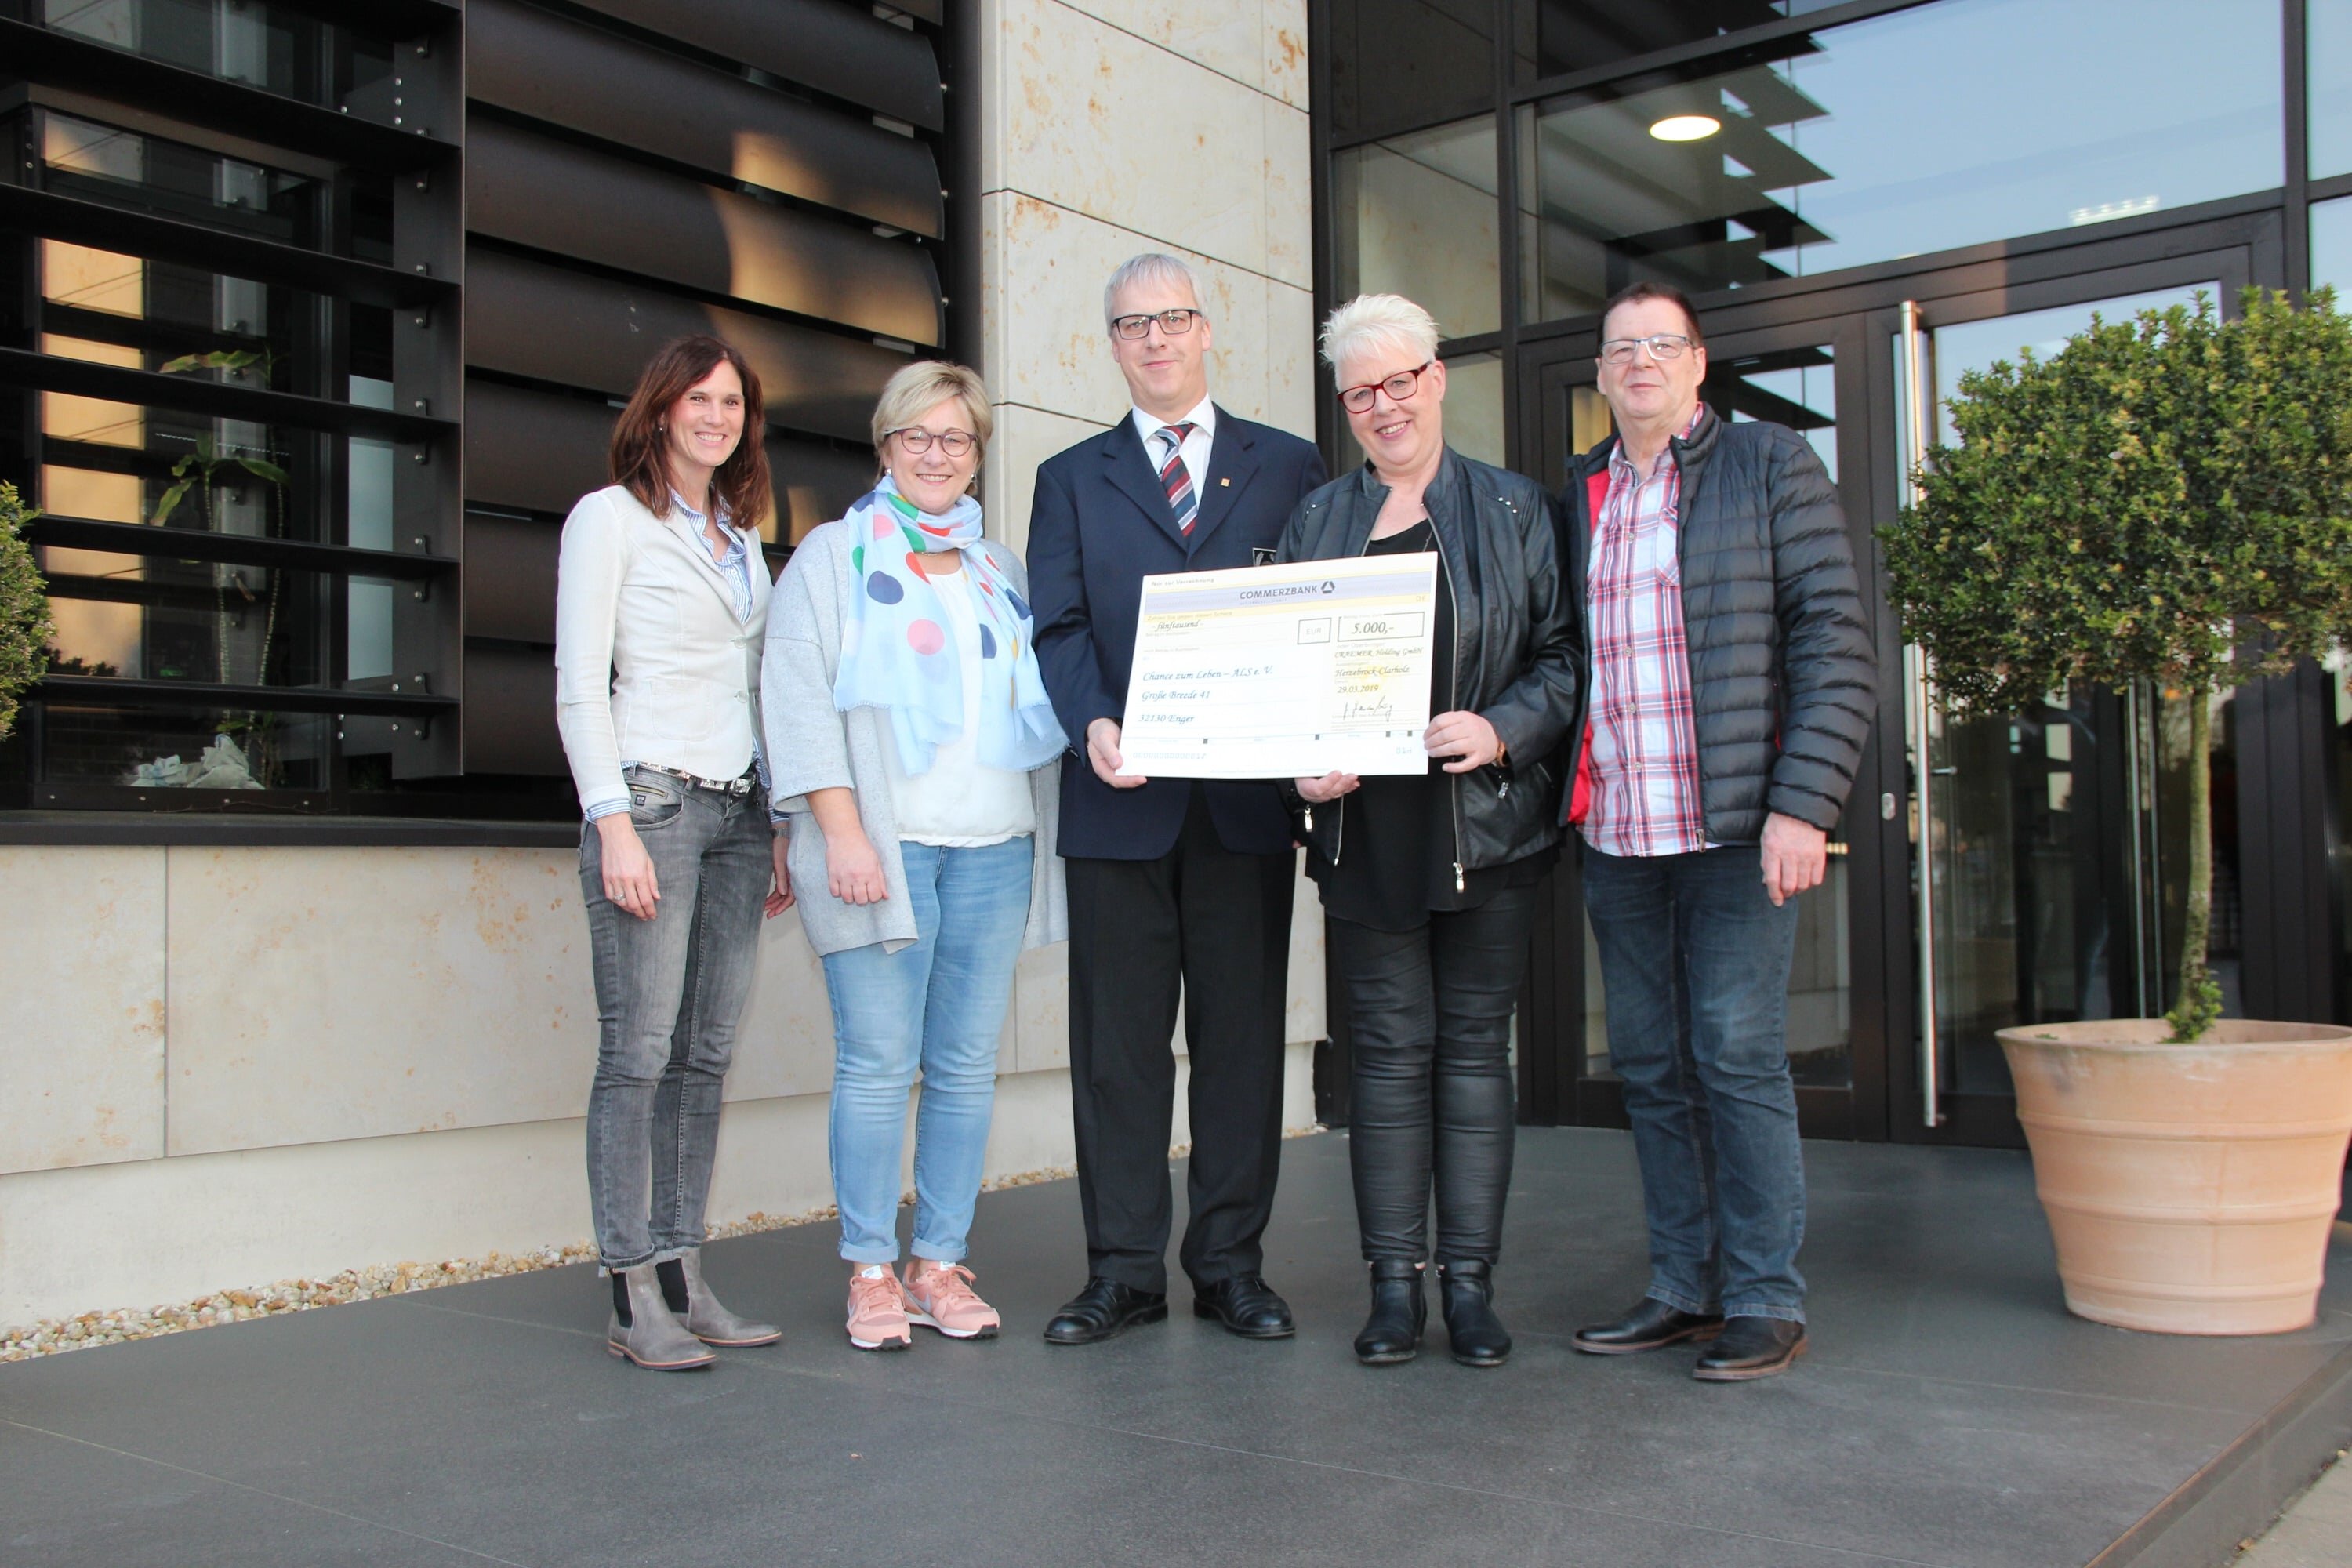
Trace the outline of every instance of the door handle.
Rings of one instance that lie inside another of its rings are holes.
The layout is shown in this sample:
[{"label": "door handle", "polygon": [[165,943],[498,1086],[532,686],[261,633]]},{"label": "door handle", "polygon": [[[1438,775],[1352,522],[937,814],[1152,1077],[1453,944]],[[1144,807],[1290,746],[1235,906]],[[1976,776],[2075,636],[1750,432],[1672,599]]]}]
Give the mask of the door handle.
[{"label": "door handle", "polygon": [[[1930,710],[1934,701],[1932,665],[1924,647],[1906,643],[1904,652],[1906,678],[1906,725],[1914,758],[1913,783],[1918,819],[1916,899],[1919,1061],[1922,1124],[1932,1129],[1945,1121],[1940,1106],[1940,1043],[1938,1031],[1932,812],[1936,776],[1952,772],[1930,766]],[[1897,342],[1897,387],[1901,431],[1906,449],[1899,478],[1899,496],[1905,507],[1916,506],[1920,498],[1916,474],[1927,448],[1927,394],[1921,335],[1924,330],[1917,302],[1906,300],[1900,306]]]}]

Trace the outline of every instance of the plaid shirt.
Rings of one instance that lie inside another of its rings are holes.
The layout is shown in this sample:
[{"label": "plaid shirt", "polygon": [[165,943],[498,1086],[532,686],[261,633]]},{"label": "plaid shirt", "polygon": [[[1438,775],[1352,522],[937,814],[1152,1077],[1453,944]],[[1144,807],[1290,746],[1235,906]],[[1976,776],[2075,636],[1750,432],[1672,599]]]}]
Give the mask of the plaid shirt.
[{"label": "plaid shirt", "polygon": [[[1646,478],[1636,473],[1620,443],[1610,457],[1607,493],[1594,524],[1586,587],[1591,679],[1589,762],[1591,789],[1580,832],[1588,843],[1605,853],[1627,858],[1696,853],[1707,848],[1677,551],[1680,471],[1671,448],[1660,453]],[[1703,407],[1680,434],[1686,439],[1704,416]]]}]

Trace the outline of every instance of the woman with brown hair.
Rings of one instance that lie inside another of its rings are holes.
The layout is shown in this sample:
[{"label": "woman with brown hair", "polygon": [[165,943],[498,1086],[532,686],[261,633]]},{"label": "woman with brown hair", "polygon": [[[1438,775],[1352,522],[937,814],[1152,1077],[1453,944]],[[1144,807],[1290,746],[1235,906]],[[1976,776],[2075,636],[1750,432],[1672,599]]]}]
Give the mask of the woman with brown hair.
[{"label": "woman with brown hair", "polygon": [[614,429],[610,461],[614,484],[581,499],[563,525],[559,570],[556,664],[559,726],[585,817],[580,859],[600,1021],[599,1053],[587,1113],[587,1162],[599,1261],[614,1281],[610,1352],[649,1369],[686,1370],[715,1360],[709,1347],[771,1343],[782,1331],[729,1312],[704,1283],[698,1259],[726,1074],[751,973],[763,900],[772,915],[791,902],[781,840],[771,834],[760,732],[760,658],[771,584],[757,534],[772,506],[760,382],[738,350],[711,336],[672,342],[649,362]]}]

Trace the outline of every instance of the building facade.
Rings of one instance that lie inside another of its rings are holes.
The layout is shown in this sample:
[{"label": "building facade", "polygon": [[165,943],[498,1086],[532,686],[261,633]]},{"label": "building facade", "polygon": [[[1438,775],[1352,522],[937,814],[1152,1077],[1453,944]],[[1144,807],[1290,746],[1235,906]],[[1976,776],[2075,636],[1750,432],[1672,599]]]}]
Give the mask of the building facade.
[{"label": "building facade", "polygon": [[[1020,542],[1035,464],[1125,410],[1099,321],[1103,278],[1137,249],[1178,249],[1202,267],[1221,328],[1218,393],[1235,411],[1312,434],[1310,172],[1303,4],[1250,4],[1190,29],[1115,0],[863,3],[445,0],[6,0],[0,4],[0,121],[13,155],[0,188],[0,471],[47,513],[32,528],[58,613],[57,652],[0,759],[0,884],[41,915],[0,962],[0,1323],[384,1261],[522,1250],[585,1235],[581,1123],[596,1032],[576,873],[577,813],[553,730],[552,602],[559,524],[576,496],[601,485],[608,420],[654,345],[680,331],[717,330],[743,347],[766,385],[778,510],[764,527],[772,564],[871,480],[871,401],[896,365],[944,352],[982,365],[1000,401],[985,484],[995,531]],[[819,970],[790,915],[769,926],[729,1097],[713,1220],[824,1205],[831,1021]],[[1025,958],[1003,1044],[992,1176],[1071,1162],[1060,949]],[[1293,956],[1288,1124],[1311,1126],[1310,1051],[1324,1033],[1318,928],[1305,893]],[[1155,194],[1156,172],[1181,153],[1185,176]]]},{"label": "building facade", "polygon": [[[1959,373],[2113,311],[2247,287],[2352,286],[2352,0],[1231,0],[1186,7],[1140,0],[0,0],[0,471],[47,513],[32,530],[56,601],[57,648],[0,760],[0,885],[27,914],[0,961],[0,1323],[381,1261],[529,1248],[585,1234],[580,1129],[595,1032],[573,854],[579,825],[552,725],[554,545],[571,500],[599,484],[610,414],[664,337],[715,329],[742,345],[767,384],[778,506],[763,527],[772,565],[868,481],[866,411],[897,364],[942,352],[981,365],[998,405],[983,488],[993,532],[1020,545],[1036,464],[1124,413],[1098,318],[1102,279],[1138,249],[1182,253],[1206,279],[1221,402],[1355,458],[1312,352],[1318,311],[1363,289],[1407,292],[1445,326],[1450,435],[1464,451],[1558,483],[1569,456],[1607,435],[1591,363],[1601,300],[1640,277],[1687,289],[1706,316],[1715,405],[1803,430],[1836,477],[1863,560]],[[2187,715],[2166,691],[2062,691],[2032,713],[1948,724],[1920,688],[1874,574],[1886,698],[1825,890],[1808,899],[1790,1018],[1807,1131],[1824,1136],[2005,1144],[2018,1137],[1992,1029],[2011,1021],[2158,1011],[2178,938]],[[2347,1016],[2347,673],[2315,667],[2219,698],[2217,954],[2235,1011],[2287,1019]],[[770,927],[730,1099],[714,1218],[822,1205],[831,1034],[820,976],[791,917]],[[1619,1121],[1573,866],[1562,867],[1542,926],[1516,1045],[1527,1121]],[[1005,1039],[992,1173],[1054,1168],[1070,1158],[1059,951],[1025,958]],[[1313,896],[1302,889],[1292,970],[1289,1123],[1345,1118],[1346,1019],[1327,1010]]]},{"label": "building facade", "polygon": [[[1839,484],[1860,561],[1875,560],[1871,531],[1895,514],[1914,447],[1942,437],[1940,408],[1962,373],[2031,346],[2045,353],[2091,319],[2210,296],[2228,313],[2244,288],[2352,287],[2352,6],[2336,0],[1316,0],[1312,37],[1321,297],[1396,289],[1430,306],[1448,334],[1449,433],[1465,450],[1559,484],[1569,458],[1609,434],[1592,364],[1600,303],[1637,279],[1671,282],[1695,297],[1709,339],[1708,402],[1727,417],[1777,420],[1805,433]],[[1885,684],[1878,723],[1821,894],[1808,897],[1792,989],[1790,1040],[1807,1130],[1816,1135],[1984,1143],[2021,1142],[1994,1029],[2014,1023],[2161,1012],[2178,960],[2187,776],[2187,715],[2178,692],[2063,690],[2032,712],[1948,723],[1906,650],[1882,573],[1868,573]],[[2216,961],[2232,1013],[2284,1019],[2345,1020],[2348,686],[2341,661],[2216,698]],[[1573,867],[1563,867],[1519,1024],[1522,1114],[1539,1121],[1622,1123]],[[1324,421],[1332,459],[1349,460],[1342,425]]]}]

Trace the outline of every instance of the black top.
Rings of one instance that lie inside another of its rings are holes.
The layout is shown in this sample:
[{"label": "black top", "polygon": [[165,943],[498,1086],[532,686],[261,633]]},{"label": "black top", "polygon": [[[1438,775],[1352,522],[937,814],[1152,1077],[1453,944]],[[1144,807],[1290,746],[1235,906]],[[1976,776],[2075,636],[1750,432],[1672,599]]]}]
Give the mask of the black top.
[{"label": "black top", "polygon": [[[1556,846],[1497,867],[1458,873],[1453,778],[1434,757],[1423,775],[1369,775],[1343,800],[1339,862],[1334,867],[1311,855],[1310,872],[1317,878],[1328,914],[1383,931],[1406,931],[1424,926],[1430,912],[1476,909],[1501,889],[1539,881],[1558,858]],[[1432,716],[1454,710],[1455,612],[1449,575],[1442,565],[1437,573],[1430,710]],[[1363,553],[1375,556],[1437,552],[1433,525],[1426,518],[1401,533],[1368,542]]]}]

